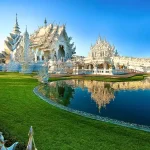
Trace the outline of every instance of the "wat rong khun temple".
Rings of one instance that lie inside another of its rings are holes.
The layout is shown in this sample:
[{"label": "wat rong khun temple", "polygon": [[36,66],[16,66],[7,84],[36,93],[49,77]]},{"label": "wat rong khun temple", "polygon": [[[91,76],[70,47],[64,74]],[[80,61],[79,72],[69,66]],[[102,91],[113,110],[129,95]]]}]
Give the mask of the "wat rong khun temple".
[{"label": "wat rong khun temple", "polygon": [[9,35],[4,42],[4,49],[0,55],[0,71],[29,73],[39,71],[42,67],[44,63],[47,63],[48,69],[49,74],[93,74],[97,75],[98,74],[109,75],[126,74],[130,72],[143,72],[147,73],[150,72],[150,58],[137,58],[120,56],[114,46],[113,46],[107,41],[99,37],[95,44],[90,46],[90,51],[87,57],[79,56],[75,55],[76,46],[75,48],[74,43],[72,41],[72,37],[67,36],[66,25],[47,24],[47,20],[44,21],[44,26],[39,27],[33,34],[29,35],[26,26],[25,33],[21,34],[18,22],[17,15],[16,16],[15,24],[12,31]]}]

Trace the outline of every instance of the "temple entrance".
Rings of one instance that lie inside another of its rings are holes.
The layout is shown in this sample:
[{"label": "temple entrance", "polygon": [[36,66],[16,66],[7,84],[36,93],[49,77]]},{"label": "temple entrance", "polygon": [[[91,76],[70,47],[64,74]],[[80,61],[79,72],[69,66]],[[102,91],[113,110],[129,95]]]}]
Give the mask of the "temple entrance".
[{"label": "temple entrance", "polygon": [[65,54],[64,47],[63,45],[59,45],[58,55],[58,59],[60,59],[65,58]]},{"label": "temple entrance", "polygon": [[44,51],[44,55],[42,56],[42,60],[46,60],[47,61],[51,59],[50,53],[47,49],[47,51]]},{"label": "temple entrance", "polygon": [[86,64],[84,68],[86,69],[90,69],[90,70],[94,68],[93,65],[94,64],[87,64],[87,66]]},{"label": "temple entrance", "polygon": [[97,67],[99,69],[104,69],[104,64],[98,64]]},{"label": "temple entrance", "polygon": [[111,66],[108,62],[104,62],[103,66],[105,70],[106,69],[110,69],[111,67]]},{"label": "temple entrance", "polygon": [[97,65],[98,70],[99,69],[108,69],[112,66],[106,62],[103,63]]},{"label": "temple entrance", "polygon": [[109,69],[110,68],[110,64],[106,63],[103,65],[105,65],[105,69]]},{"label": "temple entrance", "polygon": [[91,63],[89,66],[89,69],[93,69],[94,67]]}]

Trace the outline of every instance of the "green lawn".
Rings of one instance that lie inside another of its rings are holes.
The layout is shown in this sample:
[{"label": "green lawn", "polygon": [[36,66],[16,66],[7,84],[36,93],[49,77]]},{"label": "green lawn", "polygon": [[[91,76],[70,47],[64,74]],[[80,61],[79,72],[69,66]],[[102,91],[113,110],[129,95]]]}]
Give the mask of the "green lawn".
[{"label": "green lawn", "polygon": [[9,136],[13,138],[18,140],[19,142],[23,142],[27,143],[28,139],[28,134],[29,128],[32,124],[35,132],[35,140],[38,150],[102,150],[150,150],[150,133],[145,132],[118,126],[111,124],[89,119],[61,110],[50,105],[43,101],[39,98],[33,93],[33,88],[39,84],[38,81],[29,75],[23,75],[16,73],[0,73],[0,129],[10,134]]},{"label": "green lawn", "polygon": [[75,76],[68,76],[56,77],[52,77],[48,80],[51,81],[61,80],[76,79],[91,80],[101,81],[110,82],[122,82],[135,81],[139,81],[145,79],[143,78],[149,75],[143,74],[137,74],[137,75],[129,77],[123,77],[125,78],[121,77],[117,77],[103,76],[86,76],[82,75],[81,77],[81,75]]}]

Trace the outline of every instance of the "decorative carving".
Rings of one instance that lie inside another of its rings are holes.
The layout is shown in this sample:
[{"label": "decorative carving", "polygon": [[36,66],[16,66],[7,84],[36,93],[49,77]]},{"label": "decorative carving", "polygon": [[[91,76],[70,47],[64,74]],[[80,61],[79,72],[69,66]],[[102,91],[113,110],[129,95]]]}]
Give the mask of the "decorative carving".
[{"label": "decorative carving", "polygon": [[15,142],[12,146],[8,147],[5,147],[5,142],[4,138],[2,134],[2,132],[0,132],[0,150],[15,150],[16,145],[17,147],[18,142]]},{"label": "decorative carving", "polygon": [[103,38],[99,37],[95,45],[93,46],[91,46],[91,50],[89,56],[90,57],[98,58],[111,57],[114,55],[114,51],[115,47],[110,45],[106,40],[102,40],[102,39]]},{"label": "decorative carving", "polygon": [[61,45],[65,48],[64,49],[65,54],[69,53],[68,54],[67,56],[66,54],[64,60],[70,59],[75,52],[76,47],[73,47],[75,42],[71,43],[72,38],[68,36],[66,32],[65,27],[64,25],[60,26],[51,24],[40,28],[36,31],[36,34],[32,34],[31,38],[30,36],[31,43],[31,47],[33,50],[37,48],[39,52],[40,51],[43,51],[44,53],[48,51],[51,59],[54,60],[54,53],[50,50],[54,50],[56,53],[57,60],[58,59],[60,59],[59,52],[58,53],[60,44]]}]

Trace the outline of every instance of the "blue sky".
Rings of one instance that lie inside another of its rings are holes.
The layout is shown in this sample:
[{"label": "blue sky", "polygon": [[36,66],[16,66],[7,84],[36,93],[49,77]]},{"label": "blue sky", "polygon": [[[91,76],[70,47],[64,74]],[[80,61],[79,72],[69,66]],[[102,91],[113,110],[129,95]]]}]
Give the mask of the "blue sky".
[{"label": "blue sky", "polygon": [[82,55],[87,56],[90,49],[91,43],[94,44],[99,36],[100,35],[114,45],[121,55],[127,56],[142,57],[150,57],[150,1],[142,0],[91,0],[23,0],[0,0],[0,12],[0,49],[3,50],[3,42],[4,40],[12,30],[15,22],[15,14],[18,13],[18,21],[22,32],[24,32],[26,24],[28,26],[28,30],[30,34],[40,26],[44,24],[43,23],[46,16],[48,23],[53,23],[67,24],[66,28],[68,35],[73,37],[73,41],[77,47],[76,51],[78,55]]}]

